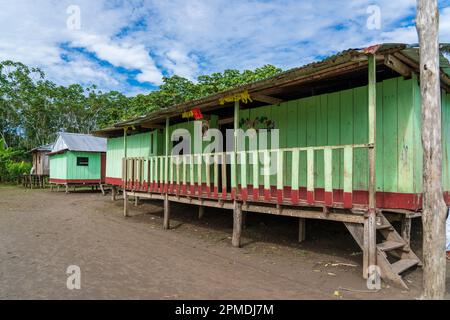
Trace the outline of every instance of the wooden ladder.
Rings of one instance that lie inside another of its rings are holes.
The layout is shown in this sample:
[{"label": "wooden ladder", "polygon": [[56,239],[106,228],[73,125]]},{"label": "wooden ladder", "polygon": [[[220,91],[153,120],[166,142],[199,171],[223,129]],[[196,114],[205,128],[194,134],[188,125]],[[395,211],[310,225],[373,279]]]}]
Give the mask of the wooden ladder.
[{"label": "wooden ladder", "polygon": [[[402,238],[385,216],[381,213],[377,213],[376,225],[377,231],[377,239],[382,241],[377,241],[377,264],[380,269],[382,279],[395,285],[408,289],[408,287],[400,274],[416,266],[423,266],[420,260],[411,249],[408,243]],[[364,225],[356,223],[344,223],[362,250],[364,250]]]}]

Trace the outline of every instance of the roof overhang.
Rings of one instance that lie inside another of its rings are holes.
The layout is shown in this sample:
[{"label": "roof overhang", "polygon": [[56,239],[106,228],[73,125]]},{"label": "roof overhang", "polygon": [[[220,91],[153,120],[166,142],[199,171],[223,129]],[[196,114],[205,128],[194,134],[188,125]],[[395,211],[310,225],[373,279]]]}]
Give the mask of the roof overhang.
[{"label": "roof overhang", "polygon": [[[148,115],[121,122],[111,127],[94,132],[96,136],[110,137],[122,135],[124,128],[140,131],[161,128],[167,118],[181,119],[181,114],[194,108],[199,108],[203,113],[229,107],[234,103],[226,103],[222,105],[218,102],[223,98],[247,91],[253,100],[265,104],[271,104],[275,105],[284,101],[279,97],[284,93],[307,86],[319,86],[323,83],[341,77],[350,76],[354,74],[367,72],[368,60],[368,55],[375,54],[377,63],[380,68],[389,69],[399,74],[407,77],[414,73],[419,74],[419,51],[417,45],[395,44],[382,44],[360,49],[350,49],[320,61],[286,71],[273,77],[237,87],[199,99],[180,104],[153,112]],[[447,59],[441,54],[441,81],[443,89],[450,93],[450,65]],[[448,50],[450,45],[441,45],[441,50]]]}]

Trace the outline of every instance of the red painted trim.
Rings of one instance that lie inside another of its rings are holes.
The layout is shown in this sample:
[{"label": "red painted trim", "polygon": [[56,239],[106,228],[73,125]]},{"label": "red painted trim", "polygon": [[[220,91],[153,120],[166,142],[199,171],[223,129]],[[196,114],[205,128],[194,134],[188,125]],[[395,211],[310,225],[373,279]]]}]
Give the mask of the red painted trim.
[{"label": "red painted trim", "polygon": [[259,188],[252,188],[253,199],[254,201],[258,201],[259,200],[259,196],[260,192]]},{"label": "red painted trim", "polygon": [[312,191],[307,191],[307,200],[308,204],[314,204],[315,200],[314,193],[316,192]]},{"label": "red painted trim", "polygon": [[236,195],[237,197],[237,188],[232,188],[231,191],[231,199],[234,200],[236,199],[237,201]]},{"label": "red painted trim", "polygon": [[[334,204],[343,204],[345,208],[351,208],[355,205],[368,206],[368,191],[362,190],[354,190],[353,193],[345,193],[341,190],[337,189],[332,192],[325,192],[323,188],[317,188],[313,192],[309,192],[303,187],[298,190],[292,190],[289,186],[280,191],[273,185],[270,189],[266,189],[262,186],[255,188],[249,184],[248,188],[232,188],[231,193],[231,199],[240,199],[247,201],[250,193],[253,197],[253,201],[262,201],[283,203],[287,200],[296,205],[303,203],[331,206]],[[403,209],[415,211],[421,209],[422,203],[422,196],[419,194],[378,192],[376,196],[377,207],[389,209]],[[204,184],[200,186],[195,185],[171,185],[171,190],[180,190],[185,195],[197,195],[201,197],[206,196],[202,190],[206,189],[208,194],[207,197],[211,197],[211,188]],[[127,189],[134,190],[141,190],[162,193],[165,187],[156,183],[149,184],[144,181],[143,183],[134,185],[130,181],[126,183]],[[86,184],[93,183],[97,184],[101,180],[75,180],[49,179],[53,183],[73,183]],[[119,178],[106,177],[106,183],[119,186],[123,186],[123,181]],[[446,203],[450,205],[450,192],[444,192],[444,199]],[[219,192],[218,188],[214,187],[212,196],[219,199]],[[221,190],[220,195],[221,199],[227,199],[227,190]]]},{"label": "red painted trim", "polygon": [[121,178],[116,178],[106,177],[105,179],[105,183],[108,184],[118,186],[122,186],[123,184],[123,182]]},{"label": "red painted trim", "polygon": [[216,198],[218,198],[218,187],[214,187],[213,193],[213,197]]},{"label": "red painted trim", "polygon": [[227,192],[226,188],[223,188],[222,191],[222,199],[225,200],[227,199]]},{"label": "red painted trim", "polygon": [[52,178],[48,180],[50,183],[61,184],[100,184],[102,180],[98,179],[85,179],[87,180],[79,179],[60,179]]},{"label": "red painted trim", "polygon": [[269,189],[264,189],[264,198],[266,201],[270,201],[271,195],[271,193]]},{"label": "red painted trim", "polygon": [[295,205],[299,204],[299,190],[291,190],[291,202]]},{"label": "red painted trim", "polygon": [[333,192],[325,192],[325,197],[324,195],[325,200],[324,198],[325,205],[330,206],[334,205],[333,204]]},{"label": "red painted trim", "polygon": [[242,188],[241,191],[242,200],[245,201],[249,200],[248,199],[248,192],[247,188]]},{"label": "red painted trim", "polygon": [[344,208],[349,209],[351,209],[353,206],[353,194],[349,192],[344,192],[343,197],[343,202]]},{"label": "red painted trim", "polygon": [[281,189],[277,189],[277,202],[278,204],[282,204],[283,200],[283,190]]}]

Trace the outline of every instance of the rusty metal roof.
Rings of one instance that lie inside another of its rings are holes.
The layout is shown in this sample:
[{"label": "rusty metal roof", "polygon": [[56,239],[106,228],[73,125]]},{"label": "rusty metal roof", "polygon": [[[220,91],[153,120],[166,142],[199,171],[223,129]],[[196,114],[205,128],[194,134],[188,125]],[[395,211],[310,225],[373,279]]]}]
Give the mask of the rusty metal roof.
[{"label": "rusty metal roof", "polygon": [[[365,48],[358,48],[346,50],[319,61],[285,71],[272,77],[260,80],[233,88],[195,100],[189,101],[166,108],[155,111],[143,116],[117,123],[111,127],[96,131],[94,134],[106,136],[114,132],[118,132],[122,128],[130,126],[137,126],[144,123],[163,121],[166,117],[173,117],[193,107],[201,108],[216,104],[220,98],[247,90],[251,94],[279,86],[284,86],[290,83],[304,79],[312,79],[319,78],[318,75],[333,67],[338,68],[345,65],[357,67],[362,62],[367,60],[367,54],[373,54],[382,55],[394,53],[400,53],[410,59],[412,63],[419,64],[419,49],[417,44],[386,43],[372,46]],[[441,67],[443,72],[450,77],[450,65],[448,59],[441,53]],[[441,49],[443,53],[450,52],[450,44],[442,44]],[[344,70],[348,71],[348,69],[341,68]]]}]

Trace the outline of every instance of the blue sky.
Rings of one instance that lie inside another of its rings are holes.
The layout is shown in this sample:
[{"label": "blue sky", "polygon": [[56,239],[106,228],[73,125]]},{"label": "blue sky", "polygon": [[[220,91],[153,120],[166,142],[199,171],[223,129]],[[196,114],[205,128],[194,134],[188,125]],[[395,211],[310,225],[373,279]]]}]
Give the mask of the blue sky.
[{"label": "blue sky", "polygon": [[[84,85],[96,84],[103,90],[117,90],[129,95],[147,93],[161,85],[162,77],[176,74],[195,80],[198,75],[221,71],[228,68],[251,69],[267,64],[272,64],[285,69],[302,65],[345,49],[362,47],[381,42],[398,42],[417,43],[417,37],[414,22],[416,0],[357,0],[335,1],[316,0],[312,1],[288,0],[273,1],[263,0],[75,0],[18,0],[14,1],[0,0],[0,60],[11,59],[42,68],[50,79],[60,84],[80,83]],[[439,1],[441,16],[441,42],[450,42],[450,0]],[[80,21],[73,9],[79,10]],[[81,23],[68,25],[68,21]]]}]

